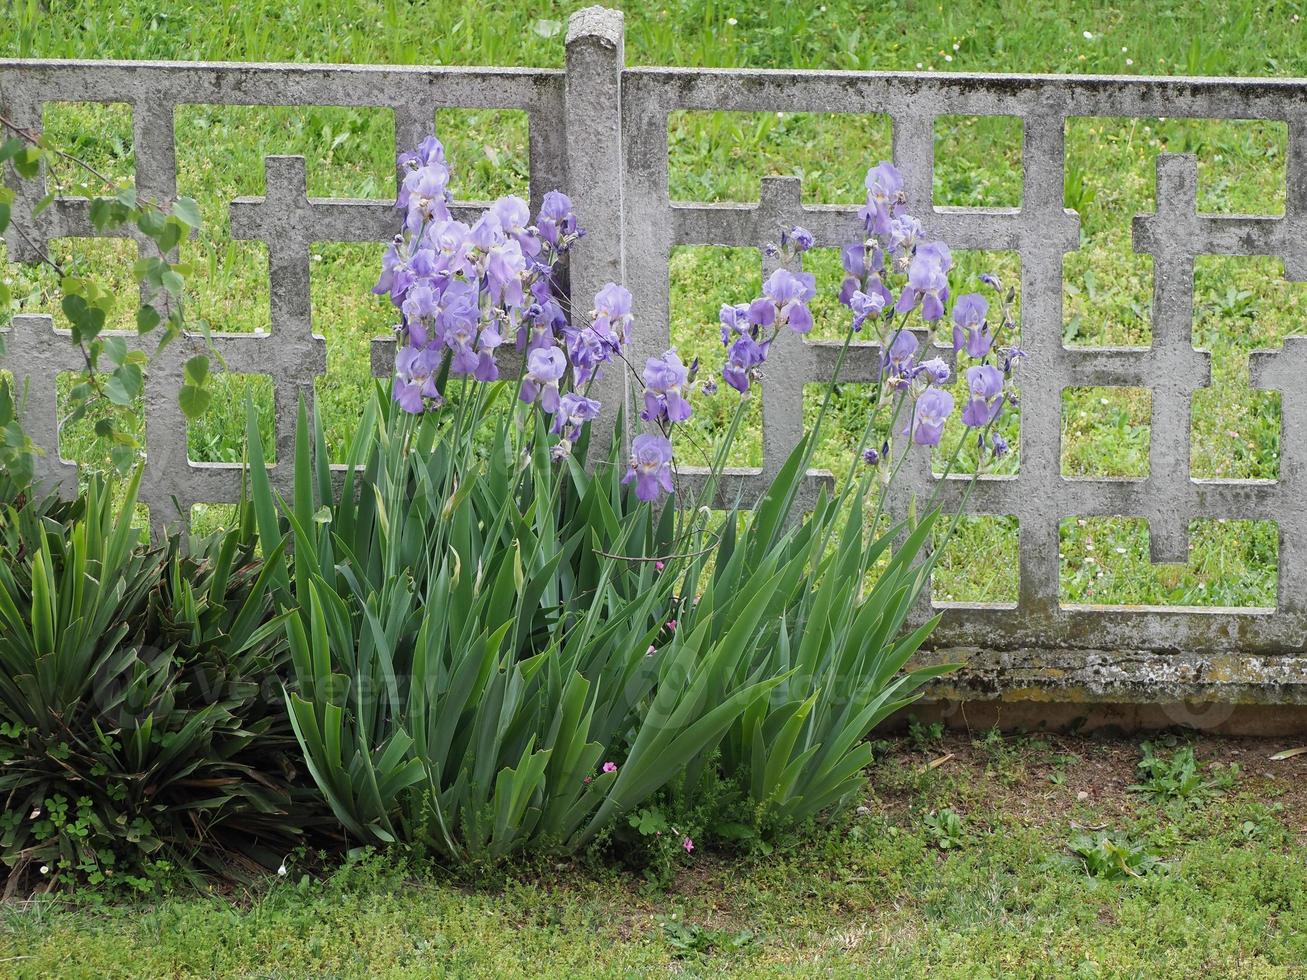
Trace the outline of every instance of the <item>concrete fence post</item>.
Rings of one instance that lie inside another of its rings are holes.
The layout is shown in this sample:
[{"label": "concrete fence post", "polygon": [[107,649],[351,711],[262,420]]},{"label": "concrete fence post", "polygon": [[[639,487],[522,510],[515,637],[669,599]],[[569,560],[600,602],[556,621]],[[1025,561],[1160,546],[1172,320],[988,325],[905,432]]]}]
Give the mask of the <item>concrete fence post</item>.
[{"label": "concrete fence post", "polygon": [[[625,260],[623,192],[622,75],[624,64],[624,18],[622,12],[595,6],[571,14],[566,42],[566,72],[564,113],[566,137],[565,170],[568,190],[581,226],[587,231],[583,245],[572,253],[570,263],[571,304],[570,319],[574,325],[588,320],[596,293],[608,282],[622,283],[625,278]],[[610,365],[592,392],[606,407],[600,421],[593,424],[590,440],[592,462],[607,456],[616,415],[612,408],[627,402],[628,382],[622,364]]]}]

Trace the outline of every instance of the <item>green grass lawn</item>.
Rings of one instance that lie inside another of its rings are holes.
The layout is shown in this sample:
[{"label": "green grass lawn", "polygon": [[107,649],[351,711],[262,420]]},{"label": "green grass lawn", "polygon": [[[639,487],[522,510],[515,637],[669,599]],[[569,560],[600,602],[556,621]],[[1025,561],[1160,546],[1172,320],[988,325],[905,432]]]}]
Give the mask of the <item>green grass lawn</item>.
[{"label": "green grass lawn", "polygon": [[[1269,761],[1282,741],[1204,739],[1194,744],[1193,779],[1174,781],[1182,745],[1160,750],[1167,764],[1150,781],[1136,768],[1141,752],[1135,742],[1093,738],[945,736],[925,726],[884,744],[863,800],[806,839],[767,856],[689,855],[668,887],[649,887],[627,870],[571,862],[513,869],[478,881],[456,880],[394,860],[366,859],[321,876],[292,858],[287,876],[248,893],[170,896],[125,905],[41,897],[0,906],[0,974],[29,977],[210,976],[272,977],[545,976],[741,976],[1294,978],[1307,972],[1307,868],[1301,860],[1307,760]],[[1107,836],[1133,856],[1120,865],[1087,864],[1071,848]],[[1153,793],[1128,791],[1141,780]]]},{"label": "green grass lawn", "polygon": [[[1307,76],[1307,33],[1297,2],[1046,1],[969,4],[829,2],[734,8],[707,0],[627,5],[627,59],[630,64]],[[0,12],[1,56],[473,64],[561,65],[565,16],[581,4],[503,0],[474,4],[327,3],[149,4],[16,0]],[[1199,208],[1217,212],[1283,213],[1286,135],[1284,125],[1237,121],[1076,119],[1068,127],[1067,203],[1082,215],[1082,249],[1068,256],[1065,283],[1067,344],[1148,344],[1151,262],[1130,249],[1130,219],[1153,208],[1156,154],[1189,151],[1199,156]],[[386,197],[393,193],[393,149],[390,117],[374,111],[193,106],[177,113],[179,188],[200,201],[207,229],[186,251],[197,264],[196,311],[220,330],[251,331],[269,326],[265,249],[230,239],[226,206],[236,196],[262,193],[265,154],[305,154],[310,194]],[[1276,259],[1199,259],[1195,297],[1195,344],[1213,352],[1213,386],[1193,398],[1193,476],[1274,478],[1278,469],[1279,397],[1248,388],[1247,354],[1303,329],[1307,286],[1285,282]],[[855,202],[867,167],[890,153],[888,121],[877,117],[688,112],[671,120],[671,188],[676,199],[756,201],[760,176],[798,174],[809,202]],[[1188,565],[1150,565],[1146,527],[1141,521],[1070,518],[1062,532],[1062,596],[1067,602],[1274,605],[1276,534],[1270,523],[1197,521]],[[390,328],[388,308],[369,294],[382,247],[329,245],[314,250],[314,326],[327,340],[328,369],[318,388],[329,440],[338,453],[367,392],[369,340]],[[1147,475],[1148,392],[1124,388],[1069,390],[1063,400],[1063,468],[1068,476]],[[936,204],[971,206],[1020,204],[1019,121],[948,117],[937,128]],[[672,256],[673,338],[681,349],[718,365],[716,311],[721,302],[748,299],[760,284],[756,252],[684,247]],[[520,113],[449,111],[434,120],[456,166],[454,189],[464,199],[526,191],[526,121]],[[1010,517],[967,521],[936,576],[935,593],[942,600],[1015,600],[1016,524]],[[49,107],[46,126],[62,143],[107,172],[129,179],[133,166],[127,107],[74,104]],[[243,452],[241,392],[251,391],[269,427],[272,389],[266,377],[220,378],[213,410],[190,429],[192,459],[237,462]],[[839,396],[837,422],[817,461],[841,472],[866,410],[866,393],[850,385]],[[62,242],[130,296],[128,246]],[[6,265],[20,310],[50,310],[53,283],[36,270]],[[1020,282],[1015,255],[970,253],[959,260],[953,288],[966,290],[986,268]],[[697,408],[698,441],[708,443],[729,414],[732,396],[725,391]],[[829,294],[838,281],[838,256],[824,249],[811,264]],[[829,295],[816,306],[823,334],[839,331],[842,313]],[[66,432],[64,453],[81,460],[95,457],[87,432]],[[737,462],[758,462],[757,432],[739,442]],[[201,524],[221,517],[212,509],[196,516]],[[1019,467],[1019,450],[1002,465]]]}]

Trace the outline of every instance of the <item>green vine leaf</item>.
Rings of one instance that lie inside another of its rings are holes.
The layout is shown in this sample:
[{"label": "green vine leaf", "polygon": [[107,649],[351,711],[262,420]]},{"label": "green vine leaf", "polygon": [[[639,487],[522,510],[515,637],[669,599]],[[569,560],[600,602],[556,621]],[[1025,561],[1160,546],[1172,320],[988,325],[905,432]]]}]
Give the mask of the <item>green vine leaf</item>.
[{"label": "green vine leaf", "polygon": [[174,203],[172,209],[172,215],[193,230],[199,230],[202,226],[202,219],[198,205],[194,199],[187,197],[180,197]]},{"label": "green vine leaf", "polygon": [[139,308],[136,315],[136,321],[138,334],[148,333],[155,329],[161,321],[161,315],[153,306],[146,304]]},{"label": "green vine leaf", "polygon": [[197,387],[202,387],[208,377],[210,364],[209,358],[204,355],[198,355],[189,359],[184,366],[184,371],[187,382]]},{"label": "green vine leaf", "polygon": [[183,414],[190,420],[194,420],[203,415],[210,405],[212,398],[211,393],[206,389],[190,384],[186,384],[181,387],[178,397],[178,402]]},{"label": "green vine leaf", "polygon": [[116,369],[104,387],[105,396],[114,404],[124,407],[130,406],[142,390],[143,382],[143,375],[141,369],[136,364],[124,364]]}]

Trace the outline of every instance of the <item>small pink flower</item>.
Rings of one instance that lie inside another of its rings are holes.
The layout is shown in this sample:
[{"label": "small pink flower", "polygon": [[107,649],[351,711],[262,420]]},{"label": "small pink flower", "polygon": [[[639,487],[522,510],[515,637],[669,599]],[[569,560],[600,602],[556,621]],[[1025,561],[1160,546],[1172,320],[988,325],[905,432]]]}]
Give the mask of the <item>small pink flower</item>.
[{"label": "small pink flower", "polygon": [[605,773],[611,773],[616,772],[618,768],[616,764],[610,761],[603,763],[602,770]]},{"label": "small pink flower", "polygon": [[666,628],[670,631],[674,632],[677,627],[677,620],[673,619],[669,619],[666,624]]},{"label": "small pink flower", "polygon": [[650,645],[647,651],[647,656],[653,656],[656,652],[656,646]]},{"label": "small pink flower", "polygon": [[583,780],[583,784],[588,784],[592,781],[592,777],[588,776],[586,776]]},{"label": "small pink flower", "polygon": [[655,567],[656,571],[661,572],[665,570],[665,563],[662,561],[655,561]]},{"label": "small pink flower", "polygon": [[694,841],[688,836],[684,838],[682,845],[687,854],[693,852],[694,848]]}]

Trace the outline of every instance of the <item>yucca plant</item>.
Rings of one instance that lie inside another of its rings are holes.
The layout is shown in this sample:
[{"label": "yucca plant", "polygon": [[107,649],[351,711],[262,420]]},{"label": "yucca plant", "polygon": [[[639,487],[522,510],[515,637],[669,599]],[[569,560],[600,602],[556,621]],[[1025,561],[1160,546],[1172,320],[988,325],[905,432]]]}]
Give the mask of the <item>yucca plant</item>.
[{"label": "yucca plant", "polygon": [[40,499],[5,508],[5,560],[0,566],[0,798],[0,854],[8,868],[10,890],[32,883],[129,877],[139,883],[151,869],[244,875],[257,866],[276,867],[313,817],[317,796],[297,790],[294,743],[278,687],[287,657],[283,620],[273,614],[267,567],[255,559],[253,532],[236,529],[193,544],[187,555],[176,537],[157,549],[144,544],[132,520],[140,471],[121,489],[94,478],[61,519],[43,511]]}]

